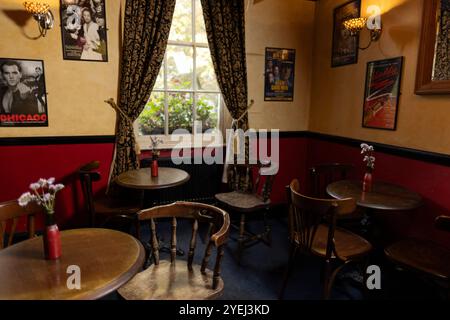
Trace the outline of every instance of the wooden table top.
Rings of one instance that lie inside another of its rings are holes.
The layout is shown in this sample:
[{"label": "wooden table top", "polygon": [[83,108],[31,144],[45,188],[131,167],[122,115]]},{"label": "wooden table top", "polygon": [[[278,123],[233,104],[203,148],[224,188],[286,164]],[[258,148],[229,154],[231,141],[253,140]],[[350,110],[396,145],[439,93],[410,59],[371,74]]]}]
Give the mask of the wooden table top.
[{"label": "wooden table top", "polygon": [[355,198],[359,206],[373,209],[388,210],[411,210],[419,207],[422,203],[422,197],[418,194],[400,186],[389,183],[378,181],[373,183],[371,192],[362,192],[362,181],[356,180],[342,180],[329,184],[327,187],[327,193],[331,196],[338,199],[349,198]]},{"label": "wooden table top", "polygon": [[[125,233],[113,230],[105,229],[88,228],[61,231],[62,257],[57,260],[45,260],[43,250],[43,237],[38,237],[18,243],[0,251],[0,300],[6,300],[20,299],[29,300],[98,299],[119,288],[140,271],[143,265],[145,253],[142,244],[136,239]],[[66,273],[69,265],[76,265],[80,267],[81,290],[67,288],[68,277],[74,272]]]},{"label": "wooden table top", "polygon": [[186,182],[190,179],[190,175],[186,172],[180,169],[175,168],[163,167],[159,167],[158,172],[158,177],[151,177],[151,168],[142,168],[135,170],[131,170],[123,173],[118,176],[116,180],[117,184],[118,184],[124,187],[136,189],[160,189],[177,186],[182,184]]}]

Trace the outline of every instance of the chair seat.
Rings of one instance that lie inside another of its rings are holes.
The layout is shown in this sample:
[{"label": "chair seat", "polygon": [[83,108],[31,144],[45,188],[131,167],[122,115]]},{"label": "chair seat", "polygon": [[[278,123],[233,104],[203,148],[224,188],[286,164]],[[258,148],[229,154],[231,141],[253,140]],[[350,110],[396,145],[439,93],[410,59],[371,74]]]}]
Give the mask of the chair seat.
[{"label": "chair seat", "polygon": [[216,298],[222,294],[224,286],[222,279],[220,278],[216,289],[212,290],[212,278],[213,272],[207,269],[205,275],[200,272],[200,266],[193,264],[193,271],[189,271],[186,262],[180,261],[173,264],[166,260],[161,260],[160,264],[151,266],[147,269],[139,273],[131,280],[117,291],[122,297],[128,300],[195,300],[212,299]]},{"label": "chair seat", "polygon": [[108,216],[113,215],[132,215],[136,213],[136,212],[140,210],[140,206],[134,201],[125,201],[122,199],[118,199],[112,198],[105,196],[103,196],[95,199],[94,204],[96,214]]},{"label": "chair seat", "polygon": [[[335,242],[335,246],[337,253],[344,261],[368,254],[372,248],[372,245],[366,240],[358,235],[351,232],[345,229],[340,228],[336,227],[334,236]],[[328,226],[322,224],[318,226],[311,249],[313,253],[323,257],[327,256],[326,255],[326,247],[328,236]]]},{"label": "chair seat", "polygon": [[261,198],[254,194],[234,191],[233,192],[223,193],[216,194],[215,196],[217,200],[225,204],[236,211],[247,212],[266,207],[270,204],[270,199],[264,202]]},{"label": "chair seat", "polygon": [[450,250],[432,242],[418,239],[405,239],[391,245],[385,249],[385,253],[389,259],[400,265],[433,275],[434,276],[446,280],[450,278]]}]

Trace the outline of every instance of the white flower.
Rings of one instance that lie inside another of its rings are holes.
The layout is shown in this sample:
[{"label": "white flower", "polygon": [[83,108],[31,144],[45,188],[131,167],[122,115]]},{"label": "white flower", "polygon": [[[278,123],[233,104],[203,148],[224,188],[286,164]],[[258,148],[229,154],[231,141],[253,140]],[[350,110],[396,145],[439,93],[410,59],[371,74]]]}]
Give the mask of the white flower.
[{"label": "white flower", "polygon": [[52,177],[48,179],[47,182],[50,186],[51,185],[55,182],[55,178],[53,177]]},{"label": "white flower", "polygon": [[46,201],[52,200],[51,199],[52,197],[50,193],[45,193],[43,196],[43,200]]},{"label": "white flower", "polygon": [[64,188],[64,185],[62,184],[57,184],[53,187],[55,187],[55,192],[56,192]]},{"label": "white flower", "polygon": [[18,200],[19,205],[23,207],[27,206],[30,201],[32,200],[32,196],[30,192],[26,192],[21,195]]},{"label": "white flower", "polygon": [[38,183],[33,183],[29,185],[30,189],[34,191],[40,188],[40,184]]},{"label": "white flower", "polygon": [[37,183],[42,187],[46,185],[47,184],[47,180],[45,179],[40,178]]}]

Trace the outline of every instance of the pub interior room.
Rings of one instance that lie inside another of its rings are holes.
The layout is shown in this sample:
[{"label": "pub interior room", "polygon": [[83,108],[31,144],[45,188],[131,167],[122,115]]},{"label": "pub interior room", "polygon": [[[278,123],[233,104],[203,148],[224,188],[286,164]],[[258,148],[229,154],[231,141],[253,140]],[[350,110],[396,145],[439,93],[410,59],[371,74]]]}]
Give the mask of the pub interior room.
[{"label": "pub interior room", "polygon": [[[446,301],[450,298],[450,31],[450,0],[1,0],[0,9],[0,171],[0,300],[141,300],[263,300],[267,301],[318,300],[423,300]],[[246,312],[265,314],[265,307],[254,303]]]}]

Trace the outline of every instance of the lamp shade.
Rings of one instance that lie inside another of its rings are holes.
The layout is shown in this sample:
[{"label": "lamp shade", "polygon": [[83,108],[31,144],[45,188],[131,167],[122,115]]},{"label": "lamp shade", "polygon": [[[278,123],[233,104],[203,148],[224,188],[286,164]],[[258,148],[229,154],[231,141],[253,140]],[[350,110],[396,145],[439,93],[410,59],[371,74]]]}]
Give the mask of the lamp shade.
[{"label": "lamp shade", "polygon": [[23,3],[24,6],[27,11],[33,14],[37,14],[42,15],[46,14],[49,10],[50,9],[50,5],[46,3],[41,2],[37,2],[27,1]]},{"label": "lamp shade", "polygon": [[367,22],[367,18],[360,17],[358,18],[354,18],[347,20],[343,22],[344,28],[348,30],[352,35],[356,34],[362,30],[365,26]]}]

